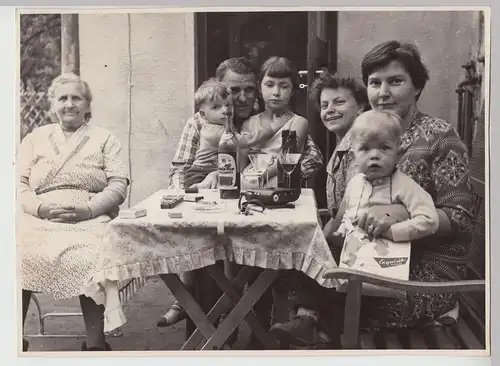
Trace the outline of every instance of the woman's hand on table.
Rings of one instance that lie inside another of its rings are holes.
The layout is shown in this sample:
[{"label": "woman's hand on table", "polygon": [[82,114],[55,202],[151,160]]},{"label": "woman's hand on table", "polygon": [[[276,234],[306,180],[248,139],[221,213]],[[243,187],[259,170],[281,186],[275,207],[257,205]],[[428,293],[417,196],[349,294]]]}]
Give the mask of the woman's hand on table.
[{"label": "woman's hand on table", "polygon": [[49,220],[53,222],[59,222],[63,223],[72,222],[78,222],[88,220],[92,218],[92,213],[88,205],[78,204],[80,205],[64,205],[42,204],[39,211],[41,217]]},{"label": "woman's hand on table", "polygon": [[357,218],[353,223],[366,232],[369,236],[378,237],[382,236],[387,237],[389,229],[393,224],[404,221],[410,218],[409,213],[403,205],[399,204],[394,204],[392,205],[380,205],[371,207],[367,210],[360,213]]},{"label": "woman's hand on table", "polygon": [[192,185],[192,187],[196,187],[199,189],[213,189],[217,188],[218,182],[218,177],[217,170],[213,172],[209,173],[205,179],[202,182],[198,183]]}]

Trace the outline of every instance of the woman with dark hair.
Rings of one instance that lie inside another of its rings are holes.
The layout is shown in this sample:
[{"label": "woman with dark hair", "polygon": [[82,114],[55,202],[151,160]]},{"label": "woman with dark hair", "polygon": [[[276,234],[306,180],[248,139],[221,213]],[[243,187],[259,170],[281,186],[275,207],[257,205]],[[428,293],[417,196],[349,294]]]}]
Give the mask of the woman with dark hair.
[{"label": "woman with dark hair", "polygon": [[[370,105],[375,110],[395,112],[402,120],[403,135],[400,142],[401,156],[397,168],[413,179],[432,196],[439,215],[439,228],[435,235],[412,242],[409,279],[414,281],[433,282],[465,279],[468,247],[471,237],[471,227],[473,196],[469,175],[468,154],[465,146],[454,128],[447,121],[419,112],[417,102],[429,78],[428,72],[421,59],[418,49],[408,42],[390,41],[377,45],[364,56],[362,63],[362,73]],[[369,328],[421,326],[448,316],[455,321],[459,294],[455,293],[448,294],[438,293],[429,294],[408,292],[404,300],[370,297],[364,300],[361,312],[361,327]],[[332,304],[325,304],[326,290],[304,280],[297,290],[299,315],[287,323],[274,325],[273,332],[276,336],[291,343],[308,344],[316,342],[318,326],[318,313],[320,309],[324,312],[332,311]],[[402,205],[373,206],[358,216],[358,225],[364,230],[382,232],[394,224],[408,219],[408,213]],[[339,311],[335,315],[338,325],[343,312]],[[337,301],[344,298],[340,294],[336,294]],[[356,167],[352,166],[346,167],[348,172]],[[329,237],[333,234],[326,230],[325,234]]]}]

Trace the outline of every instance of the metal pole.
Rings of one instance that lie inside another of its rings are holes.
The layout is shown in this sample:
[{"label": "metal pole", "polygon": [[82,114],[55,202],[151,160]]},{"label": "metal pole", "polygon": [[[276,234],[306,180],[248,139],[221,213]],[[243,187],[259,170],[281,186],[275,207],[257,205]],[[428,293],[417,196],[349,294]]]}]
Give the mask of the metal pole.
[{"label": "metal pole", "polygon": [[78,14],[61,14],[61,65],[62,73],[74,73],[78,75],[80,74],[79,36]]}]

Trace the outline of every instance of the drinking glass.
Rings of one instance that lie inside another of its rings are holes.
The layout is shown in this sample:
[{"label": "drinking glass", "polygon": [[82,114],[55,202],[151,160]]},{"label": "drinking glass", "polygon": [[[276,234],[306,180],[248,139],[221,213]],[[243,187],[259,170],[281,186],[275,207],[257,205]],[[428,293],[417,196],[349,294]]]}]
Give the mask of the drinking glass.
[{"label": "drinking glass", "polygon": [[294,153],[283,153],[278,155],[278,158],[282,167],[286,174],[286,180],[285,184],[286,188],[290,188],[291,182],[291,175],[295,169],[300,159],[301,155],[302,154]]},{"label": "drinking glass", "polygon": [[173,167],[177,170],[174,175],[173,177],[174,181],[174,188],[177,193],[182,193],[184,190],[184,178],[186,167],[186,162],[184,161],[173,161],[172,163]]},{"label": "drinking glass", "polygon": [[[248,155],[248,156],[253,168],[256,173],[260,173],[259,184],[259,188],[264,188],[269,180],[268,171],[269,171],[269,167],[272,162],[273,156],[268,154],[260,153],[252,153]],[[265,174],[265,180],[260,178]]]}]

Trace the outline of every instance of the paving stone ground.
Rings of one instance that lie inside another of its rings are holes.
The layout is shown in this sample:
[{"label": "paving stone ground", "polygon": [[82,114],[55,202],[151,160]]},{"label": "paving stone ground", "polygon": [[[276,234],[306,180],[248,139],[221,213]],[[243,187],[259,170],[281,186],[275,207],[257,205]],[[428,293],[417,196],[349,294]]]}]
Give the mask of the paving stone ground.
[{"label": "paving stone ground", "polygon": [[[179,350],[184,341],[185,333],[185,320],[169,328],[156,328],[156,322],[168,309],[174,300],[172,294],[159,278],[151,278],[144,287],[140,288],[130,301],[123,307],[128,320],[126,324],[121,328],[122,335],[118,337],[108,337],[108,341],[113,349],[117,351],[132,351],[153,350],[158,351]],[[83,338],[29,338],[31,351],[80,351]],[[83,319],[79,317],[58,317],[46,319],[46,332],[54,334],[84,334]],[[56,301],[45,295],[39,293],[38,297],[43,313],[56,312],[80,312],[78,298],[61,301]],[[25,334],[38,334],[38,319],[35,305],[32,301],[27,318],[25,329]],[[243,349],[248,342],[250,331],[244,323],[240,328],[239,337],[233,349]]]}]

